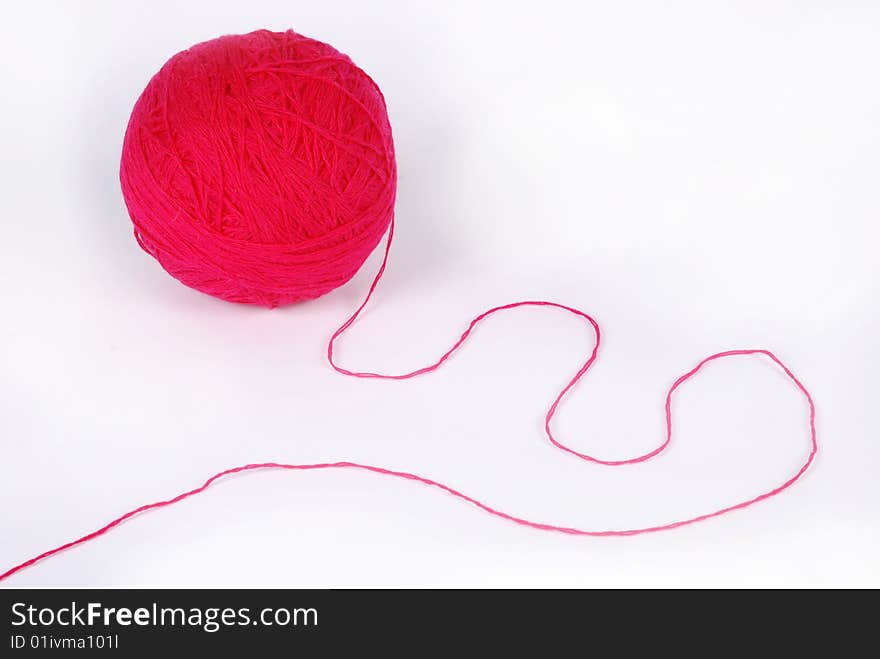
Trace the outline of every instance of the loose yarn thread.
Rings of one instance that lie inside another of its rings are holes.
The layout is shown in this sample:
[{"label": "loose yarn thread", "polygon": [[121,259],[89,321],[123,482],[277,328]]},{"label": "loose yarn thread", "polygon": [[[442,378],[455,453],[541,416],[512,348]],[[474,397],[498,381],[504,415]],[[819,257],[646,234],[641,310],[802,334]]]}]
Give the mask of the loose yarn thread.
[{"label": "loose yarn thread", "polygon": [[[805,460],[794,474],[777,486],[749,499],[703,514],[658,525],[628,529],[592,530],[539,522],[505,512],[443,483],[418,474],[349,461],[297,464],[271,462],[246,464],[217,472],[199,486],[168,499],[143,505],[127,512],[88,534],[44,552],[8,569],[0,575],[1,581],[47,558],[101,536],[141,513],[171,505],[203,492],[225,476],[266,469],[301,471],[331,469],[354,469],[412,481],[441,490],[494,516],[533,529],[592,537],[629,536],[664,531],[700,522],[748,507],[778,495],[793,485],[805,474],[817,455],[816,410],[812,396],[800,379],[770,350],[759,348],[725,350],[707,356],[673,382],[665,397],[665,438],[655,449],[636,457],[619,460],[605,460],[577,451],[557,439],[552,432],[552,421],[561,402],[597,361],[601,340],[601,331],[596,319],[577,308],[546,300],[526,300],[494,307],[476,316],[449,349],[436,361],[414,371],[398,374],[349,370],[339,365],[333,356],[336,342],[356,321],[369,302],[386,270],[394,233],[394,218],[386,204],[393,208],[394,189],[388,194],[388,179],[379,177],[377,201],[381,210],[361,233],[369,238],[356,240],[356,254],[343,259],[349,268],[358,260],[356,271],[372,248],[362,255],[362,249],[372,241],[372,232],[382,225],[382,212],[388,210],[387,237],[381,264],[362,302],[345,322],[332,333],[327,345],[327,358],[333,369],[349,377],[405,380],[437,370],[465,343],[477,325],[494,314],[520,307],[550,307],[568,312],[589,324],[595,336],[592,350],[574,375],[556,395],[545,416],[545,434],[553,446],[582,460],[608,466],[618,466],[645,462],[668,447],[673,437],[672,399],[676,391],[711,362],[738,356],[764,356],[780,369],[799,391],[807,403],[810,450]],[[169,272],[191,286],[229,300],[274,306],[288,301],[313,297],[326,287],[342,284],[317,262],[301,259],[302,252],[281,250],[278,255],[298,257],[284,262],[287,287],[272,286],[270,279],[250,278],[229,280],[200,278],[182,263],[180,250],[173,259],[164,255],[158,237],[145,225],[135,222],[135,233],[143,248],[155,256]],[[302,286],[291,273],[319,272],[320,286]],[[224,246],[236,245],[239,257],[249,248],[244,241],[227,241],[226,236],[211,236]],[[216,274],[228,266],[214,260],[210,265]],[[190,248],[202,258],[205,254],[196,244],[189,244]],[[127,183],[123,173],[123,189],[135,179]],[[338,255],[342,243],[334,243]],[[256,265],[245,260],[246,269]]]},{"label": "loose yarn thread", "polygon": [[558,448],[583,460],[607,466],[618,466],[643,462],[661,453],[670,443],[673,437],[672,406],[673,395],[683,384],[698,374],[705,365],[717,360],[739,356],[761,355],[768,358],[781,370],[800,392],[808,405],[810,451],[805,461],[792,476],[779,485],[752,498],[700,515],[659,525],[621,530],[592,530],[545,523],[524,518],[505,512],[438,481],[415,473],[393,470],[378,466],[346,461],[305,464],[297,464],[270,462],[241,465],[214,474],[201,485],[169,499],[140,506],[116,518],[93,532],[42,553],[9,569],[0,576],[0,581],[42,560],[103,535],[133,517],[147,511],[172,505],[206,490],[219,480],[229,475],[257,470],[276,469],[299,471],[330,469],[355,469],[392,477],[406,479],[439,489],[492,515],[533,529],[558,532],[574,535],[600,537],[637,535],[669,530],[707,520],[749,506],[778,495],[796,483],[810,467],[818,452],[815,403],[809,391],[801,381],[773,352],[762,348],[728,350],[709,355],[676,379],[667,391],[664,408],[666,428],[665,439],[655,449],[633,458],[618,460],[603,460],[575,450],[556,439],[551,431],[551,422],[562,400],[595,363],[601,342],[601,330],[596,320],[579,309],[550,301],[539,300],[514,302],[489,309],[474,318],[454,344],[435,362],[412,372],[397,374],[351,371],[338,365],[333,356],[334,343],[352,326],[369,301],[386,269],[393,237],[393,220],[389,229],[383,260],[363,301],[353,314],[332,334],[327,347],[327,356],[333,368],[343,375],[361,378],[408,379],[436,370],[464,344],[476,326],[491,315],[507,310],[524,306],[551,307],[566,311],[586,321],[594,331],[595,341],[588,357],[573,377],[556,396],[545,416],[545,432],[550,442]]}]

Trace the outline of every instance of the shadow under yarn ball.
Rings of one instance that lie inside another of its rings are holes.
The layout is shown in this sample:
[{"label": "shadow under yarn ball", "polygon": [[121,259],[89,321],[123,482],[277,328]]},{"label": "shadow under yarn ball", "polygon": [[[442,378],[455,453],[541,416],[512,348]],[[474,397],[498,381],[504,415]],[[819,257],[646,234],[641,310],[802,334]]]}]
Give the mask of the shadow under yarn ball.
[{"label": "shadow under yarn ball", "polygon": [[262,30],[248,34],[225,36],[199,44],[173,56],[150,81],[134,106],[124,139],[120,171],[122,190],[138,242],[171,275],[192,288],[226,300],[272,307],[320,296],[350,280],[376,246],[392,220],[396,186],[396,170],[391,130],[383,97],[377,85],[345,55],[326,44],[290,31],[279,33]]}]

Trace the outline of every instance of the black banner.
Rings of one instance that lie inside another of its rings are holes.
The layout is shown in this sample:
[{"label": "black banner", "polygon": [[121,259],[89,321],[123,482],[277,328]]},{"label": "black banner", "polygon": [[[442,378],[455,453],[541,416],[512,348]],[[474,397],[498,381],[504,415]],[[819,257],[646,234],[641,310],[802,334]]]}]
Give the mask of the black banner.
[{"label": "black banner", "polygon": [[[0,644],[0,657],[74,654],[129,656],[154,655],[158,652],[211,652],[236,653],[273,650],[317,652],[316,656],[334,656],[343,650],[406,656],[450,652],[470,657],[473,642],[490,643],[493,648],[523,648],[524,643],[545,647],[560,644],[586,654],[609,647],[677,650],[701,638],[711,639],[706,656],[713,656],[713,649],[751,648],[760,657],[771,647],[788,650],[800,639],[818,643],[817,631],[829,629],[833,614],[847,611],[835,648],[873,628],[873,607],[849,608],[818,604],[815,594],[794,592],[754,593],[623,591],[225,590],[8,590],[0,590],[4,636]],[[822,624],[818,627],[816,610],[821,610]]]}]

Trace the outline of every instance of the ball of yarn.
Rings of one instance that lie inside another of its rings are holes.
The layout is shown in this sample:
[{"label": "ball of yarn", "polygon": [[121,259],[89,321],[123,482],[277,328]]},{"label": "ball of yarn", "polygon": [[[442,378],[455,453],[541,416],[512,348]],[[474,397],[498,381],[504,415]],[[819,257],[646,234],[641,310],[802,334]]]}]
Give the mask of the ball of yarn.
[{"label": "ball of yarn", "polygon": [[262,30],[248,34],[226,36],[198,44],[172,57],[150,81],[134,106],[124,139],[120,171],[122,190],[138,243],[173,276],[190,287],[226,300],[272,307],[318,297],[349,281],[379,242],[392,218],[396,187],[396,170],[392,137],[383,95],[368,75],[331,46],[290,31],[279,33]]}]

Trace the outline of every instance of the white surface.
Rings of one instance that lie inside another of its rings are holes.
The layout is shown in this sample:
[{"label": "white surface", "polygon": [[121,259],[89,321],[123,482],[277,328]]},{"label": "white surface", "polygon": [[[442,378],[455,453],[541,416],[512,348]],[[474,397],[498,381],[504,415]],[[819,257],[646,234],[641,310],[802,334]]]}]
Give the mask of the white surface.
[{"label": "white surface", "polygon": [[598,316],[608,337],[599,364],[558,416],[560,438],[605,457],[628,457],[655,445],[662,434],[662,397],[672,380],[706,354],[731,347],[768,347],[789,363],[816,395],[822,453],[807,478],[779,499],[708,523],[644,537],[603,541],[528,530],[492,518],[434,490],[360,473],[262,473],[229,480],[197,498],[144,517],[9,579],[7,586],[84,585],[427,586],[880,586],[880,445],[877,428],[880,315],[877,260],[880,163],[880,10],[874,2],[632,2],[614,3],[214,2],[14,3],[1,9],[3,239],[0,243],[0,569],[93,529],[130,508],[192,488],[216,470],[252,461],[357,460],[426,474],[518,515],[594,529],[651,524],[700,513],[753,495],[791,475],[808,451],[803,402],[783,378],[758,359],[721,362],[684,389],[676,402],[678,438],[667,454],[647,465],[621,469],[591,467],[551,449],[541,433],[544,408],[590,347],[586,329],[562,313],[524,309],[490,321],[445,369],[412,382],[369,382],[338,377],[323,358],[327,335],[355,307],[376,267],[375,255],[352,283],[318,301],[272,312],[227,304],[189,290],[168,276],[133,240],[116,178],[121,139],[132,103],[151,75],[171,54],[222,33],[292,27],[346,51],[379,82],[387,97],[399,158],[399,232],[390,269],[367,315],[341,345],[346,365],[390,371],[419,367],[445,350],[471,316],[493,304],[539,296],[572,304]]}]

